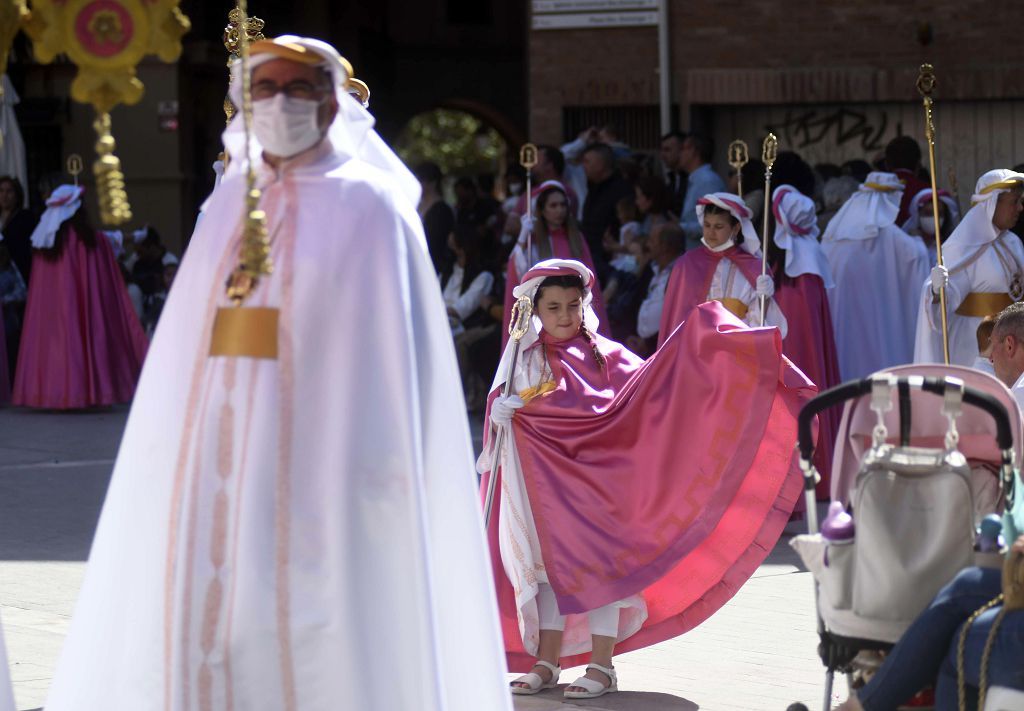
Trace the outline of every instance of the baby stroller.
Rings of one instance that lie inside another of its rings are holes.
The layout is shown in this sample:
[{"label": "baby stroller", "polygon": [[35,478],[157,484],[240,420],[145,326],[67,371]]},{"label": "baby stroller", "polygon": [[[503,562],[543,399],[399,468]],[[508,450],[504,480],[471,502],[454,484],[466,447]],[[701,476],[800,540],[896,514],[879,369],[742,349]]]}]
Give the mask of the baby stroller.
[{"label": "baby stroller", "polygon": [[[1011,393],[995,377],[969,368],[921,364],[896,367],[822,393],[804,406],[799,419],[799,445],[807,500],[808,534],[796,537],[790,542],[814,577],[820,643],[817,650],[826,668],[824,710],[829,711],[835,671],[846,673],[851,680],[861,652],[887,652],[944,585],[966,566],[1001,564],[998,556],[978,561],[974,552],[977,496],[992,500],[986,514],[996,507],[1000,487],[1013,487],[1015,464],[1021,461],[1021,412]],[[834,455],[830,513],[819,532],[814,500],[813,427],[815,414],[845,402]]]}]

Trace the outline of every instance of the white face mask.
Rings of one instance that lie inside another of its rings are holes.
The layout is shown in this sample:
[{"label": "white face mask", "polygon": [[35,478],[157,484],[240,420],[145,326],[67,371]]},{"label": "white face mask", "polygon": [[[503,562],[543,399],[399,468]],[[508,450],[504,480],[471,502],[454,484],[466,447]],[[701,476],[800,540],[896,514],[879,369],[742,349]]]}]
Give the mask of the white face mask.
[{"label": "white face mask", "polygon": [[296,155],[314,146],[323,136],[318,123],[317,115],[321,102],[312,100],[289,98],[281,92],[271,98],[253,103],[253,132],[266,152],[274,156],[286,158]]},{"label": "white face mask", "polygon": [[523,187],[522,183],[511,183],[509,186],[509,190],[510,194],[518,196],[522,193]]},{"label": "white face mask", "polygon": [[[920,216],[920,226],[922,231],[932,235],[935,235],[935,222],[933,216]],[[944,222],[944,218],[940,218],[940,227]]]}]

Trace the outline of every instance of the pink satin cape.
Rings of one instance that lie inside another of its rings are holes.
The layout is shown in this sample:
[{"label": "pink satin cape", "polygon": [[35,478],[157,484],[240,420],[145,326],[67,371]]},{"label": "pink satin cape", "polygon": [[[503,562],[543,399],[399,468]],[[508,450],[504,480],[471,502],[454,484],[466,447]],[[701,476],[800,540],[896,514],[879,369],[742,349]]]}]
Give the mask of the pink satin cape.
[{"label": "pink satin cape", "polygon": [[687,251],[672,270],[666,290],[659,332],[659,347],[664,344],[676,327],[685,321],[693,308],[707,301],[707,296],[718,263],[723,259],[730,259],[753,287],[761,271],[761,259],[737,247],[715,253],[702,244],[699,249]]},{"label": "pink satin cape", "polygon": [[[803,400],[814,395],[814,386],[783,357],[777,329],[749,329],[717,302],[701,304],[655,355],[644,363],[615,342],[597,339],[607,367],[599,368],[588,345],[579,337],[547,346],[558,388],[530,402],[514,416],[513,429],[547,574],[562,613],[586,611],[640,592],[649,615],[641,630],[616,645],[616,653],[639,649],[682,634],[707,619],[731,598],[775,546],[801,492],[801,479],[794,454],[797,416]],[[498,546],[499,496],[488,532],[508,662],[511,671],[526,671],[535,661],[525,651],[519,631],[514,593],[502,565]],[[585,663],[588,654],[562,658],[563,667]],[[489,473],[484,474],[481,491],[486,491]]]},{"label": "pink satin cape", "polygon": [[[505,289],[502,336],[502,348],[507,343],[509,336],[508,329],[512,307],[515,302],[513,291],[516,286],[520,284],[523,275],[519,274],[513,258],[508,259]],[[549,234],[552,244],[552,258],[567,259],[577,259],[572,254],[567,232],[563,229],[556,229]],[[593,300],[592,304],[599,321],[598,331],[601,335],[610,336],[610,326],[604,306],[600,285],[596,283],[593,289]],[[587,266],[596,276],[596,272],[591,252],[581,233],[580,237],[581,247],[581,253],[578,260]]]},{"label": "pink satin cape", "polygon": [[75,409],[131,401],[147,349],[148,342],[132,306],[119,268],[109,243],[102,235],[96,236],[94,247],[88,247],[69,225],[59,255],[47,250],[35,250],[13,394],[13,404],[22,406],[52,409]]},{"label": "pink satin cape", "polygon": [[[774,295],[775,301],[787,319],[788,327],[787,337],[783,340],[783,353],[822,391],[838,385],[841,381],[827,293],[821,278],[813,274],[803,274],[793,279],[784,279]],[[841,415],[841,408],[831,408],[818,415],[818,432],[813,463],[822,478],[816,489],[819,500],[829,500],[833,453]]]}]

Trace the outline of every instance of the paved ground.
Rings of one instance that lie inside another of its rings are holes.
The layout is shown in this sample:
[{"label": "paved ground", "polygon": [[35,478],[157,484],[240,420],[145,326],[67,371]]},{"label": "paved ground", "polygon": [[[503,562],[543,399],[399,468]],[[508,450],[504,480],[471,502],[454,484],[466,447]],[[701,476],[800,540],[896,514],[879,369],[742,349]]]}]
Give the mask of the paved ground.
[{"label": "paved ground", "polygon": [[[0,408],[0,609],[19,711],[42,707],[81,581],[91,537],[127,413],[125,409],[73,414],[46,414]],[[784,711],[791,702],[801,699],[814,711],[820,710],[823,674],[816,655],[811,581],[783,540],[755,576],[723,610],[689,635],[616,658],[622,692],[587,702],[562,703],[561,689],[516,699],[516,711],[590,708],[629,711],[760,711]],[[582,669],[563,670],[563,687],[581,673]]]}]

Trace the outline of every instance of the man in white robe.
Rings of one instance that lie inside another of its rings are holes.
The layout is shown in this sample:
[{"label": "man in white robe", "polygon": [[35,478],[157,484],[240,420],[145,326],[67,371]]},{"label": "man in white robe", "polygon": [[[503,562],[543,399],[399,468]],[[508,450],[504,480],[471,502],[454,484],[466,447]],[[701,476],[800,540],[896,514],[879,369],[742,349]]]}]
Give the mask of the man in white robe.
[{"label": "man in white robe", "polygon": [[874,171],[827,225],[822,242],[822,248],[837,286],[828,293],[842,380],[862,378],[877,370],[912,361],[921,283],[929,273],[927,250],[921,240],[907,234],[895,225],[900,205],[902,185],[895,174]]},{"label": "man in white robe", "polygon": [[[333,48],[316,40],[288,36],[253,44],[254,151],[274,266],[240,308],[225,298],[225,281],[238,263],[246,182],[241,111],[224,135],[231,162],[185,255],[153,340],[105,501],[80,597],[46,706],[49,711],[212,711],[270,709],[285,711],[506,710],[510,708],[490,565],[487,559],[468,428],[449,327],[416,210],[417,182],[372,130],[372,117],[344,92],[350,69]],[[242,309],[263,325],[276,314],[277,328],[227,334],[214,324]]]},{"label": "man in white robe", "polygon": [[1024,194],[1024,174],[1002,169],[988,171],[978,180],[971,208],[943,246],[944,267],[934,266],[931,276],[925,280],[919,300],[920,308],[915,349],[915,362],[944,362],[939,292],[945,286],[950,360],[951,364],[973,366],[980,353],[977,334],[978,328],[986,317],[994,317],[1008,305],[1024,298],[1024,248],[1019,237],[1011,231],[1021,212],[1021,199]]},{"label": "man in white robe", "polygon": [[[21,101],[12,83],[7,75],[3,73],[0,77],[2,88],[0,95],[0,142],[0,176],[9,176],[17,178],[22,186],[28,186],[27,166],[25,145],[13,108]],[[28,208],[27,196],[26,192],[24,204],[18,207]]]}]

